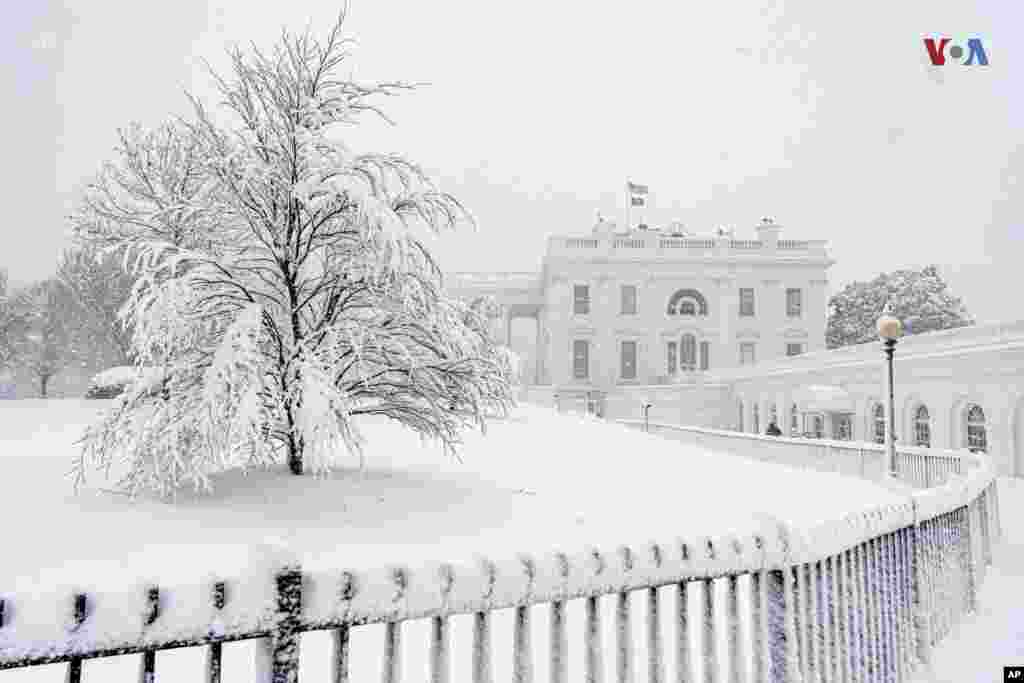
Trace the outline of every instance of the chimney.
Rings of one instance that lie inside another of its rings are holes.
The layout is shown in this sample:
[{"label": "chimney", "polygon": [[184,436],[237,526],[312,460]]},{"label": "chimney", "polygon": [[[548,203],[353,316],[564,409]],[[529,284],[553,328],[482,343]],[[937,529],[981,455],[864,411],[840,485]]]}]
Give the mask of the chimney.
[{"label": "chimney", "polygon": [[755,229],[758,240],[762,241],[763,245],[766,249],[774,251],[777,248],[778,238],[781,231],[781,226],[775,224],[774,220],[768,217],[764,217]]}]

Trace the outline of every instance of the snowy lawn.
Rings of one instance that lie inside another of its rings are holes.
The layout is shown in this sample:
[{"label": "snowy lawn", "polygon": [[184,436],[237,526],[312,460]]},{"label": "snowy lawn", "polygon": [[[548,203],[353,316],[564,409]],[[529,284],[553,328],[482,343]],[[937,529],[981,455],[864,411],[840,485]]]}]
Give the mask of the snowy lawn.
[{"label": "snowy lawn", "polygon": [[[76,498],[65,475],[82,429],[107,402],[78,400],[0,401],[0,519],[5,519],[0,589],[20,601],[64,599],[74,588],[137,591],[143,578],[165,585],[194,581],[215,572],[226,577],[257,565],[282,544],[309,566],[360,569],[396,564],[415,566],[426,561],[468,561],[480,555],[506,559],[520,552],[541,554],[594,544],[609,549],[620,544],[755,531],[776,518],[798,527],[897,499],[872,483],[712,453],[583,416],[558,415],[545,408],[523,405],[506,421],[493,424],[487,435],[469,434],[459,462],[443,459],[439,449],[392,425],[378,422],[363,425],[369,443],[364,470],[351,458],[331,478],[293,477],[282,471],[217,477],[213,496],[185,495],[174,504],[145,499],[134,502],[103,490],[108,484],[97,479]],[[411,660],[408,680],[418,680],[428,641],[425,624],[422,636],[407,637]],[[307,635],[310,670],[326,673],[327,639]],[[0,681],[52,680],[62,667],[44,667],[34,671],[0,672]],[[453,661],[468,661],[468,626],[455,619]],[[191,661],[198,675],[202,649],[160,654],[160,662]],[[502,623],[496,623],[496,680],[501,681]],[[353,645],[359,644],[379,627],[358,628]],[[87,663],[87,670],[124,665],[96,660]],[[226,671],[249,672],[245,656]],[[134,676],[136,657],[131,662],[123,671]],[[251,645],[240,644],[227,649],[240,652]],[[302,680],[319,680],[314,672]],[[540,630],[546,611],[536,621]]]}]

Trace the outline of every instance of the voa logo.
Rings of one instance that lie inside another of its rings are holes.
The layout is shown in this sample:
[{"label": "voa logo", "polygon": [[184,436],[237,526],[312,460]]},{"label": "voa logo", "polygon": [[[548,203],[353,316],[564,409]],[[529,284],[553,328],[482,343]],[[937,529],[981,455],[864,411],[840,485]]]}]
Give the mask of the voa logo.
[{"label": "voa logo", "polygon": [[947,57],[965,66],[988,66],[989,64],[984,46],[980,38],[971,38],[960,41],[947,37],[925,37],[924,42],[931,64],[935,66],[944,66],[947,62]]}]

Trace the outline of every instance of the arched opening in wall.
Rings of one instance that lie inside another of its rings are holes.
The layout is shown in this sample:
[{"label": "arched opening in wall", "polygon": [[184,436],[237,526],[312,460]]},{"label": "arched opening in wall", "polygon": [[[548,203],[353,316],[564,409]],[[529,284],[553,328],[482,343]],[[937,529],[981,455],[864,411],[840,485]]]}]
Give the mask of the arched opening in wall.
[{"label": "arched opening in wall", "polygon": [[969,404],[965,412],[965,416],[966,426],[965,430],[966,436],[966,447],[973,452],[987,452],[988,448],[986,418],[985,413],[981,406],[974,404]]},{"label": "arched opening in wall", "polygon": [[805,422],[806,432],[810,438],[820,439],[824,438],[824,416],[819,413],[812,413],[805,416]]},{"label": "arched opening in wall", "polygon": [[886,441],[886,421],[885,408],[882,403],[878,402],[873,405],[871,416],[871,428],[870,432],[873,442],[879,444],[884,444]]},{"label": "arched opening in wall", "polygon": [[927,407],[923,404],[919,404],[914,412],[913,433],[914,445],[929,448],[931,444],[931,424],[930,415]]},{"label": "arched opening in wall", "polygon": [[754,402],[752,406],[752,431],[755,435],[760,433],[759,406],[757,402]]},{"label": "arched opening in wall", "polygon": [[799,414],[797,404],[793,403],[791,407],[790,430],[790,435],[797,435],[800,433]]},{"label": "arched opening in wall", "polygon": [[542,382],[543,378],[538,377],[538,343],[539,321],[532,317],[515,317],[510,322],[511,339],[508,346],[516,355],[519,360],[519,378],[522,383],[530,385]]},{"label": "arched opening in wall", "polygon": [[741,399],[737,404],[738,409],[737,422],[737,431],[742,432],[744,431],[744,404]]}]

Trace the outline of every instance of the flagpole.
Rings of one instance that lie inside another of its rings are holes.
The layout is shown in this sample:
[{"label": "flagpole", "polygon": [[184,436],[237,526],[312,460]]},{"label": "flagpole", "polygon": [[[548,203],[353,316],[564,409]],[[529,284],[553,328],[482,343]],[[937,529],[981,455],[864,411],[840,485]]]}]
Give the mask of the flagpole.
[{"label": "flagpole", "polygon": [[630,216],[631,218],[631,210],[632,196],[630,192],[630,182],[627,178],[627,182],[625,186],[626,206],[626,231],[627,233],[631,231]]}]

